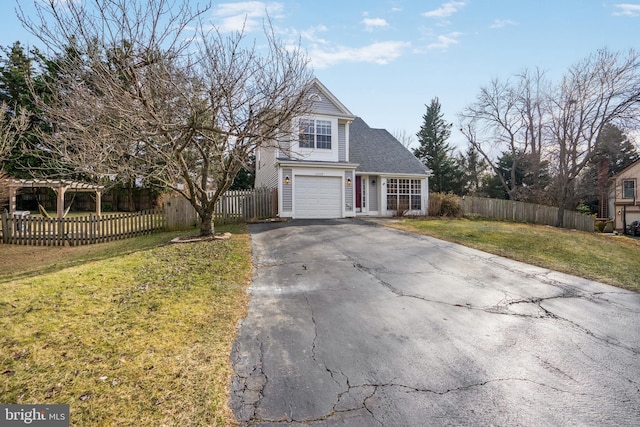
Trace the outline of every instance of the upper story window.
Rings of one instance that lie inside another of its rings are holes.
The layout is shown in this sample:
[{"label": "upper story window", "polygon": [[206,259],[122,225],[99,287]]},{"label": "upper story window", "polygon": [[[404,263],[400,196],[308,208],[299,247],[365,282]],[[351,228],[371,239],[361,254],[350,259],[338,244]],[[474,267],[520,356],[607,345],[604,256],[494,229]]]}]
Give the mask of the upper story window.
[{"label": "upper story window", "polygon": [[622,198],[625,199],[635,199],[636,195],[635,186],[635,180],[623,180],[622,184]]},{"label": "upper story window", "polygon": [[331,137],[332,139],[331,130],[332,128],[331,121],[325,120],[301,119],[300,122],[299,147],[304,148],[331,149]]}]

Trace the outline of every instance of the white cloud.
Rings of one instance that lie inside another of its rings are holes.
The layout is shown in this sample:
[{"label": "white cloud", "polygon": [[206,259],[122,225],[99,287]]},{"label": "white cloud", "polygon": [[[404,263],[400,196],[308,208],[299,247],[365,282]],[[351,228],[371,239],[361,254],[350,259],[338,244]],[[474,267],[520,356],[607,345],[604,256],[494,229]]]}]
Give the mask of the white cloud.
[{"label": "white cloud", "polygon": [[615,16],[629,16],[633,17],[636,16],[640,16],[640,4],[634,4],[625,3],[621,4],[616,4],[615,6],[616,10],[612,14]]},{"label": "white cloud", "polygon": [[505,19],[496,19],[490,26],[491,29],[496,29],[503,28],[503,27],[516,25],[516,22],[511,20]]},{"label": "white cloud", "polygon": [[300,36],[304,39],[313,43],[326,44],[329,42],[322,38],[317,35],[319,33],[323,33],[328,32],[328,28],[323,25],[318,25],[302,31],[300,32]]},{"label": "white cloud", "polygon": [[432,50],[437,50],[435,49],[443,50],[447,50],[450,46],[458,44],[459,42],[458,38],[463,34],[459,32],[454,32],[446,35],[441,35],[437,37],[437,41],[428,45],[427,44],[427,49]]},{"label": "white cloud", "polygon": [[389,26],[389,25],[385,19],[379,18],[366,18],[362,21],[365,26],[365,30],[368,31],[372,31],[376,28],[381,28]]},{"label": "white cloud", "polygon": [[340,47],[330,50],[323,50],[316,47],[310,50],[309,55],[312,61],[312,65],[317,69],[326,68],[341,63],[350,62],[354,63],[356,62],[382,64],[387,64],[401,56],[405,48],[409,47],[411,43],[398,41],[389,41],[374,43],[360,48]]},{"label": "white cloud", "polygon": [[214,22],[219,31],[224,32],[239,31],[243,29],[247,32],[250,32],[261,26],[264,18],[268,16],[275,18],[279,17],[284,8],[283,4],[277,2],[247,1],[246,2],[230,3],[222,3],[217,6],[213,13],[215,17],[222,20],[219,22]]},{"label": "white cloud", "polygon": [[425,17],[440,18],[445,18],[451,16],[465,6],[466,2],[464,1],[450,1],[442,4],[439,8],[420,14]]}]

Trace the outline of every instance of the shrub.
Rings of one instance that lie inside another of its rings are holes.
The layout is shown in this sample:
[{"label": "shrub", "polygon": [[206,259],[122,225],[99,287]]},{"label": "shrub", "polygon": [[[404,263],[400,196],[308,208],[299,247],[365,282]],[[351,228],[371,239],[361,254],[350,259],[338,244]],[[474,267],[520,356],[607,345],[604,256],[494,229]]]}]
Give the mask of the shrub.
[{"label": "shrub", "polygon": [[583,201],[581,201],[576,208],[576,211],[586,215],[590,215],[593,213],[590,207],[591,206],[586,205]]},{"label": "shrub", "polygon": [[459,197],[451,193],[430,193],[429,214],[431,216],[447,216],[456,217],[460,216],[462,210]]},{"label": "shrub", "polygon": [[430,193],[429,197],[429,201],[428,216],[440,216],[440,214],[442,203],[442,197],[443,193]]},{"label": "shrub", "polygon": [[409,205],[409,201],[407,200],[399,200],[397,208],[394,212],[394,216],[397,217],[401,217],[405,215],[409,210],[410,206]]}]

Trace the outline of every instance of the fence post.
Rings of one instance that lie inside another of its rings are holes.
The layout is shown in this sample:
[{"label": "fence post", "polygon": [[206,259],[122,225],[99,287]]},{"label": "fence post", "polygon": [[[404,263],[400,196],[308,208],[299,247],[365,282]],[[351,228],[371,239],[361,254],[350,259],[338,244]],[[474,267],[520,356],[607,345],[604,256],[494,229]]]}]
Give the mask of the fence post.
[{"label": "fence post", "polygon": [[11,236],[11,228],[9,224],[9,215],[5,208],[3,212],[1,217],[2,219],[3,242],[6,244],[10,242]]}]

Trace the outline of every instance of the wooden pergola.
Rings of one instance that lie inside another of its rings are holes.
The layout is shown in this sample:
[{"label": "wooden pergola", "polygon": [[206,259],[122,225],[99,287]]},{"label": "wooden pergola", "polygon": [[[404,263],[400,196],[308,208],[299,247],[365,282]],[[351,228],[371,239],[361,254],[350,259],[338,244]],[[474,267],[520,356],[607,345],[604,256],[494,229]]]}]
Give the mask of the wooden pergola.
[{"label": "wooden pergola", "polygon": [[76,192],[93,192],[96,196],[96,214],[101,216],[101,196],[104,186],[64,180],[38,179],[8,179],[10,214],[14,214],[16,210],[16,197],[18,189],[29,188],[50,188],[57,194],[57,218],[64,218],[64,209],[65,193],[69,190]]}]

